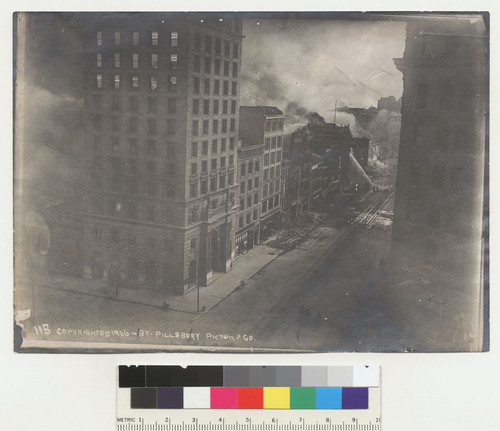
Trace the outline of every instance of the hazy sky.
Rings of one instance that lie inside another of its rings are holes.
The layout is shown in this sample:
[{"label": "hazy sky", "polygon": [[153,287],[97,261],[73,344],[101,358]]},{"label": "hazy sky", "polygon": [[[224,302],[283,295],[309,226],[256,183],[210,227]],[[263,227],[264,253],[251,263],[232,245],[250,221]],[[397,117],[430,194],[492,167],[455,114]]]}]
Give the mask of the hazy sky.
[{"label": "hazy sky", "polygon": [[[287,130],[292,130],[307,121],[302,113],[315,110],[329,121],[333,121],[335,100],[341,105],[368,107],[377,103],[378,97],[392,95],[399,97],[402,91],[402,74],[395,69],[392,58],[403,56],[405,31],[405,23],[383,21],[307,20],[245,19],[243,28],[244,38],[240,93],[242,105],[268,104],[277,106],[287,112]],[[59,182],[52,178],[47,182],[67,187],[76,177],[74,173],[78,166],[73,155],[82,144],[81,114],[83,95],[82,89],[81,46],[83,30],[99,15],[71,13],[38,13],[30,15],[26,30],[26,78],[28,101],[26,108],[26,143],[25,178],[29,177],[28,172],[33,172],[34,195],[42,194],[37,187],[48,183],[40,180],[40,172],[45,176],[56,172],[63,177]],[[338,113],[337,122],[354,124],[354,117]],[[295,103],[295,111],[289,107],[291,102]]]},{"label": "hazy sky", "polygon": [[405,23],[384,21],[308,20],[265,20],[245,20],[243,32],[246,36],[243,43],[243,52],[241,104],[274,104],[284,109],[290,101],[311,111],[317,111],[328,119],[332,118],[336,98],[339,105],[367,107],[375,105],[380,97],[392,95],[400,97],[402,93],[402,74],[394,66],[393,58],[403,57],[405,34]]}]

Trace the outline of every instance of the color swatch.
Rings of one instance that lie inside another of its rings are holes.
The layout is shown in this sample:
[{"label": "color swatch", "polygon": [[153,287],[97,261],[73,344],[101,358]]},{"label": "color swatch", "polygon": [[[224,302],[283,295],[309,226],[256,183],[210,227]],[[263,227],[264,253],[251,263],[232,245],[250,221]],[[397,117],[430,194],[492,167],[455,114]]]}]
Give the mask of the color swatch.
[{"label": "color swatch", "polygon": [[174,366],[141,366],[135,367],[119,366],[119,388],[130,388],[130,409],[291,409],[369,409],[369,387],[377,387],[379,383],[379,367],[333,367],[309,366],[305,367],[291,366],[282,367],[232,366],[193,366],[185,368]]},{"label": "color swatch", "polygon": [[178,366],[119,366],[119,387],[123,388],[144,387],[309,387],[379,387],[379,366],[234,366],[190,366],[185,368]]}]

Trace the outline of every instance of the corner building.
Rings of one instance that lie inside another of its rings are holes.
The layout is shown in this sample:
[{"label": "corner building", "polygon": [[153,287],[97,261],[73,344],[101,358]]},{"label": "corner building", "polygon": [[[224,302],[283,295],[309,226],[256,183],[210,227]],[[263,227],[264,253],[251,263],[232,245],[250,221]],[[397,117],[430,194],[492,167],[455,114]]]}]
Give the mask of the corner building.
[{"label": "corner building", "polygon": [[212,13],[206,16],[183,14],[144,14],[122,17],[96,22],[86,41],[85,52],[87,60],[85,70],[85,123],[86,131],[84,181],[84,233],[83,237],[84,277],[108,280],[111,285],[144,286],[182,294],[198,284],[207,286],[215,273],[229,271],[234,258],[236,217],[238,112],[239,74],[241,65],[242,25],[240,20],[220,18]]},{"label": "corner building", "polygon": [[[486,82],[487,48],[486,29],[481,19],[463,16],[409,21],[407,27],[406,46],[403,59],[395,59],[396,66],[403,74],[404,89],[403,94],[401,134],[392,239],[392,255],[403,267],[440,281],[437,295],[451,291],[454,298],[460,299],[461,308],[453,311],[453,319],[458,320],[464,316],[463,326],[476,336],[478,325],[481,319],[482,223],[485,156],[487,86]],[[477,350],[481,340],[470,339],[471,349]]]}]

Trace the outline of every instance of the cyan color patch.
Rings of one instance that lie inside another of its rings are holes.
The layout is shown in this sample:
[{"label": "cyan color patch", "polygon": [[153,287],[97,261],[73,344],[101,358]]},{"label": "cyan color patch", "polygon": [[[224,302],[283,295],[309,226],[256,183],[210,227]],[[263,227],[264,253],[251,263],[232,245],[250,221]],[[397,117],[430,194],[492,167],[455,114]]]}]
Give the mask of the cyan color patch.
[{"label": "cyan color patch", "polygon": [[342,388],[338,387],[317,387],[316,390],[316,409],[342,409]]}]

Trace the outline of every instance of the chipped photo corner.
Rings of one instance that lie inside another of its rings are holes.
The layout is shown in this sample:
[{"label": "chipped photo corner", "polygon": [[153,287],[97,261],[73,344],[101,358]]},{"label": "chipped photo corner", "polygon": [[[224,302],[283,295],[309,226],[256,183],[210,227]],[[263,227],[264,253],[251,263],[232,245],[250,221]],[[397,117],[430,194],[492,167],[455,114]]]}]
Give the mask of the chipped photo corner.
[{"label": "chipped photo corner", "polygon": [[472,352],[489,351],[489,240],[488,231],[489,13],[464,13],[297,13],[159,12],[145,13],[19,12],[14,14],[14,350],[20,352],[76,352],[81,353],[153,351],[219,352]]}]

